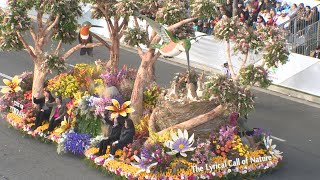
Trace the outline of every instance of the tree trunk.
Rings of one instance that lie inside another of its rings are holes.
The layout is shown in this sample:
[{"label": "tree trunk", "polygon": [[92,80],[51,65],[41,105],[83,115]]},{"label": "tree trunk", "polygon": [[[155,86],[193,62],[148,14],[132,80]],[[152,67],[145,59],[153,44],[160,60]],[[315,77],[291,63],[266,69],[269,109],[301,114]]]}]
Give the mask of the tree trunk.
[{"label": "tree trunk", "polygon": [[232,15],[233,17],[237,16],[238,2],[238,0],[233,0],[233,6]]},{"label": "tree trunk", "polygon": [[119,39],[117,34],[112,34],[111,38],[112,44],[110,50],[110,58],[107,65],[108,67],[116,71],[119,67],[119,61],[120,45],[120,39]]},{"label": "tree trunk", "polygon": [[179,124],[177,124],[161,131],[157,133],[160,135],[162,135],[166,132],[171,129],[184,129],[188,130],[194,128],[211,120],[218,116],[225,110],[224,106],[220,105],[214,109],[210,111],[209,112],[198,116],[186,121]]},{"label": "tree trunk", "polygon": [[34,77],[32,87],[32,95],[39,94],[39,96],[42,96],[43,94],[44,84],[47,73],[47,71],[43,69],[41,69],[41,60],[39,60],[37,64],[36,62],[34,65]]},{"label": "tree trunk", "polygon": [[154,67],[153,69],[154,63],[156,58],[153,52],[146,52],[141,59],[142,60],[140,66],[138,70],[133,89],[131,97],[131,104],[132,108],[136,111],[131,114],[131,118],[135,124],[136,123],[139,122],[139,118],[143,115],[143,94],[145,87],[154,81]]}]

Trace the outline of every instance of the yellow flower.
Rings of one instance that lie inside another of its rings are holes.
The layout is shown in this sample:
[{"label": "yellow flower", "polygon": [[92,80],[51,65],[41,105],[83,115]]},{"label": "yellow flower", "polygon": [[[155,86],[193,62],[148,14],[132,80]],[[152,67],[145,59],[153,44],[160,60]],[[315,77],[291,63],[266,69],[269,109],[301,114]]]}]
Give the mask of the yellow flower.
[{"label": "yellow flower", "polygon": [[22,79],[19,79],[18,76],[14,76],[12,80],[13,81],[11,81],[7,79],[3,79],[3,83],[4,82],[6,86],[1,89],[1,91],[3,94],[15,92],[21,91],[21,87],[18,85],[21,83]]},{"label": "yellow flower", "polygon": [[70,126],[66,118],[67,117],[64,117],[64,121],[61,122],[61,124],[60,128],[56,129],[55,132],[58,133],[62,133],[67,130]]},{"label": "yellow flower", "polygon": [[131,113],[135,111],[134,110],[133,108],[128,108],[128,107],[131,103],[131,101],[128,101],[124,102],[120,107],[120,103],[115,99],[112,99],[112,102],[113,106],[108,106],[104,109],[113,111],[111,115],[111,117],[112,119],[116,117],[116,116],[120,114],[121,116],[126,117],[127,115],[127,113]]},{"label": "yellow flower", "polygon": [[217,144],[216,149],[220,149],[220,145],[218,145]]}]

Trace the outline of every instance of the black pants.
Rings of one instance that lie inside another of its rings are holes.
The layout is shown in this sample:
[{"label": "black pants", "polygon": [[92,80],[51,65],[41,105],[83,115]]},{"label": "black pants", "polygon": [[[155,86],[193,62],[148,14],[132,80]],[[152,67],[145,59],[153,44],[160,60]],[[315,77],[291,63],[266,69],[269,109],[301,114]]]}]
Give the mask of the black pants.
[{"label": "black pants", "polygon": [[43,121],[48,120],[50,115],[50,111],[48,110],[44,110],[46,111],[41,111],[37,113],[35,122],[35,126],[36,128],[42,125]]},{"label": "black pants", "polygon": [[109,139],[104,139],[106,140],[102,140],[99,145],[99,155],[103,155],[106,154],[107,147],[113,143],[114,142]]},{"label": "black pants", "polygon": [[56,118],[52,117],[49,123],[48,131],[50,131],[50,132],[54,130],[54,128],[61,124],[62,119],[55,120],[55,119]]},{"label": "black pants", "polygon": [[115,155],[115,152],[120,149],[122,150],[127,144],[119,143],[118,143],[113,146],[111,146],[110,154],[113,155]]},{"label": "black pants", "polygon": [[81,48],[80,53],[81,56],[88,54],[89,56],[93,57],[93,48]]}]

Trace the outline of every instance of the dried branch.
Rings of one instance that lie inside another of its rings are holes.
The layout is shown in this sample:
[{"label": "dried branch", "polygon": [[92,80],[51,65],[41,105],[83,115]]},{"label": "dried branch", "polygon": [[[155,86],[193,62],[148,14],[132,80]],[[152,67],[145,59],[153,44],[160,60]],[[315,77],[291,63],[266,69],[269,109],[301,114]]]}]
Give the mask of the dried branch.
[{"label": "dried branch", "polygon": [[112,21],[110,19],[106,19],[107,21],[107,23],[110,27],[111,31],[109,32],[115,32],[115,31]]},{"label": "dried branch", "polygon": [[95,38],[101,43],[105,46],[110,50],[111,47],[110,46],[106,41],[96,34],[92,32],[90,32],[94,38]]},{"label": "dried branch", "polygon": [[36,35],[33,29],[31,27],[30,29],[30,33],[34,42],[36,42],[37,38],[36,39]]},{"label": "dried branch", "polygon": [[73,53],[82,48],[90,48],[103,46],[105,44],[99,43],[91,43],[87,44],[86,46],[84,46],[81,44],[79,44],[73,47],[66,52],[66,53],[61,57],[65,60],[73,54]]},{"label": "dried branch", "polygon": [[18,37],[19,39],[22,43],[25,49],[27,50],[29,54],[34,60],[34,62],[36,58],[37,58],[33,48],[30,48],[32,47],[28,45],[28,44],[22,36],[20,32],[17,32]]}]

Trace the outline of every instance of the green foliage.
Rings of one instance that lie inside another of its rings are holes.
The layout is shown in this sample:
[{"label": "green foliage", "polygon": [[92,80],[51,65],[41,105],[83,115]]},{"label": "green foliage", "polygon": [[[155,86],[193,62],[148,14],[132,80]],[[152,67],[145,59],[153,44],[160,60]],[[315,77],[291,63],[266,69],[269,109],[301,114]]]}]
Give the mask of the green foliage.
[{"label": "green foliage", "polygon": [[124,40],[128,45],[133,46],[138,46],[140,44],[147,44],[148,41],[147,32],[141,29],[139,28],[141,27],[135,27],[133,28],[129,28],[124,34],[125,37]]},{"label": "green foliage", "polygon": [[84,110],[79,108],[77,111],[77,116],[76,128],[77,132],[84,134],[90,134],[91,137],[95,137],[99,135],[101,132],[101,119],[98,117],[96,117],[91,113],[86,110],[84,112],[80,112]]},{"label": "green foliage", "polygon": [[52,73],[54,72],[52,71],[57,71],[58,73],[59,74],[64,71],[66,70],[66,68],[65,61],[62,59],[57,55],[48,54],[44,57],[46,57],[46,60],[43,62],[42,67],[42,68],[47,69],[49,69],[49,72]]},{"label": "green foliage", "polygon": [[63,43],[71,43],[75,40],[77,39],[77,17],[81,16],[82,15],[82,11],[78,0],[56,0],[52,2],[54,3],[48,4],[51,6],[47,8],[45,12],[54,14],[53,18],[54,18],[58,15],[60,15],[60,20],[57,26],[55,27],[53,36],[53,40],[62,40]]},{"label": "green foliage", "polygon": [[31,20],[28,16],[27,13],[28,9],[28,5],[26,1],[21,0],[17,0],[15,1],[10,1],[8,6],[9,10],[7,10],[11,13],[6,13],[4,12],[0,13],[0,49],[7,50],[21,50],[23,49],[23,45],[21,41],[19,40],[17,32],[23,32],[29,29],[31,24]]},{"label": "green foliage", "polygon": [[264,68],[260,66],[255,67],[252,64],[240,70],[240,84],[244,86],[248,86],[248,85],[252,86],[258,83],[260,87],[265,88],[266,88],[271,85],[272,81],[268,79],[268,73]]},{"label": "green foliage", "polygon": [[193,18],[194,17],[199,17],[201,19],[210,17],[217,14],[216,4],[212,1],[206,0],[191,0],[191,5],[190,5]]},{"label": "green foliage", "polygon": [[278,41],[274,41],[266,46],[265,51],[263,55],[263,59],[265,63],[265,64],[268,68],[273,67],[277,67],[277,64],[285,64],[288,60],[289,52],[286,46],[283,42]]},{"label": "green foliage", "polygon": [[205,83],[205,87],[204,94],[206,99],[208,99],[214,95],[217,99],[218,103],[223,105],[227,107],[227,109],[231,112],[239,112],[240,115],[244,115],[254,108],[254,102],[253,98],[254,98],[250,90],[248,89],[242,88],[239,83],[232,80],[233,79],[228,79],[228,77],[219,75],[221,76],[213,76],[209,77],[207,82]]},{"label": "green foliage", "polygon": [[218,39],[227,41],[228,43],[231,39],[235,39],[236,35],[240,32],[243,27],[243,24],[239,21],[237,17],[233,18],[224,18],[219,21],[216,25],[214,29],[214,34]]}]

